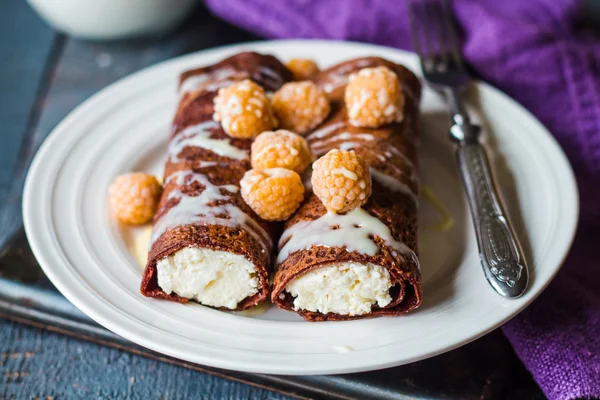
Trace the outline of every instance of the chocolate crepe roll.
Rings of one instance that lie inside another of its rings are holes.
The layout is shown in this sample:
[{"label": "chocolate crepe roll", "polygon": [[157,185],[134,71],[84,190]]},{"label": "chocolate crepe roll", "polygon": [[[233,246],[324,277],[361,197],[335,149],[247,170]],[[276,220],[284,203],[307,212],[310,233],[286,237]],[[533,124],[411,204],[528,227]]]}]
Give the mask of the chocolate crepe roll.
[{"label": "chocolate crepe roll", "polygon": [[268,269],[273,248],[272,225],[260,219],[244,202],[240,193],[240,180],[250,167],[249,156],[251,140],[230,138],[218,123],[213,121],[213,100],[219,88],[244,79],[251,79],[269,91],[274,91],[291,78],[291,73],[274,57],[251,53],[240,53],[211,66],[184,72],[180,79],[181,99],[174,119],[164,176],[164,191],[155,216],[149,256],[141,285],[141,292],[146,296],[180,302],[193,300],[212,307],[233,310],[242,310],[255,305],[267,297],[269,286]]},{"label": "chocolate crepe roll", "polygon": [[[418,120],[421,87],[417,78],[406,68],[383,59],[370,57],[348,61],[321,72],[316,81],[328,94],[332,103],[332,113],[324,123],[307,137],[314,153],[319,157],[332,149],[353,150],[369,164],[373,183],[372,195],[364,206],[342,215],[329,213],[315,195],[311,194],[291,219],[287,222],[279,244],[279,252],[271,299],[281,308],[297,312],[308,321],[344,320],[380,316],[395,316],[407,313],[420,305],[422,295],[419,265],[417,254],[417,217],[419,180],[417,172]],[[385,66],[397,74],[405,98],[402,122],[385,125],[375,129],[355,127],[349,123],[343,99],[345,86],[349,75],[363,68]]]}]

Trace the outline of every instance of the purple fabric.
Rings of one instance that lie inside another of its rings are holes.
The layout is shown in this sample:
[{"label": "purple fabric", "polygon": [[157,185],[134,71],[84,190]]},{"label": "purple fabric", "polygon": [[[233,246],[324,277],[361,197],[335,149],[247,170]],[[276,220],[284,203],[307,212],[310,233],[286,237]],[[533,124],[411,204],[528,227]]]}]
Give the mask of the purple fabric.
[{"label": "purple fabric", "polygon": [[[567,154],[576,172],[581,196],[581,222],[573,249],[560,273],[538,300],[503,328],[518,355],[550,399],[571,399],[581,397],[600,397],[600,237],[600,40],[579,27],[577,0],[456,0],[453,7],[465,35],[464,53],[472,67],[484,79],[513,97],[537,116],[556,137]],[[386,0],[293,0],[284,1],[262,0],[206,0],[207,5],[216,14],[233,23],[267,37],[282,38],[330,38],[371,42],[410,50],[406,3]]]}]

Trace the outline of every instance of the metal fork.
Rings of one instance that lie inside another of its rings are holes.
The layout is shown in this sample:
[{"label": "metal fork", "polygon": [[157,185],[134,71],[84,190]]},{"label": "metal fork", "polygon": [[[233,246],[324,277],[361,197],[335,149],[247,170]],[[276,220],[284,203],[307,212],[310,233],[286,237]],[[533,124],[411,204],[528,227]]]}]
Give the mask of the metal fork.
[{"label": "metal fork", "polygon": [[525,259],[520,245],[507,217],[494,182],[486,153],[479,141],[481,127],[472,123],[463,105],[460,96],[472,80],[464,63],[449,0],[414,0],[409,3],[409,20],[414,49],[419,55],[425,80],[436,90],[443,94],[447,102],[452,118],[450,137],[457,144],[456,153],[458,165],[466,191],[477,238],[481,262],[487,280],[500,295],[507,297],[519,297],[526,289],[529,275]]}]

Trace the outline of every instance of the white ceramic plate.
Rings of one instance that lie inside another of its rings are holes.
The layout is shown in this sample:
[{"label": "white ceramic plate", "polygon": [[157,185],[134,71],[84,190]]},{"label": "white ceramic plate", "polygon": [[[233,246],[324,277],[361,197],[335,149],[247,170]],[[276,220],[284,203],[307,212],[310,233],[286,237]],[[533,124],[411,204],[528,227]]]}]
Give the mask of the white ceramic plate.
[{"label": "white ceramic plate", "polygon": [[439,96],[426,89],[422,103],[423,121],[421,159],[423,180],[448,208],[456,222],[447,233],[426,228],[437,214],[427,201],[422,201],[420,237],[424,300],[422,307],[407,316],[344,322],[307,323],[295,314],[272,308],[262,315],[252,316],[221,312],[195,304],[184,305],[145,298],[139,292],[141,269],[128,244],[130,232],[120,230],[108,214],[107,189],[115,175],[134,170],[161,173],[172,116],[176,106],[176,85],[179,73],[193,67],[210,64],[239,51],[250,49],[275,55],[284,60],[293,57],[312,57],[325,67],[344,60],[367,55],[380,55],[419,71],[416,57],[406,52],[364,44],[317,41],[273,41],[222,48],[192,54],[156,65],[111,85],[78,107],[52,133],[39,151],[31,167],[26,184],[23,207],[26,232],[37,259],[52,282],[75,305],[99,323],[127,339],[164,354],[210,366],[245,371],[280,374],[322,374],[355,372],[394,366],[430,357],[467,343],[501,325],[527,306],[546,286],[558,270],[572,242],[578,213],[578,197],[573,173],[563,153],[546,129],[518,104],[487,84],[478,84],[471,95],[472,111],[480,116],[487,129],[487,141],[494,154],[493,163],[516,230],[523,243],[532,270],[529,290],[520,299],[508,300],[497,295],[487,283],[481,269],[468,210],[447,135],[449,121]]}]

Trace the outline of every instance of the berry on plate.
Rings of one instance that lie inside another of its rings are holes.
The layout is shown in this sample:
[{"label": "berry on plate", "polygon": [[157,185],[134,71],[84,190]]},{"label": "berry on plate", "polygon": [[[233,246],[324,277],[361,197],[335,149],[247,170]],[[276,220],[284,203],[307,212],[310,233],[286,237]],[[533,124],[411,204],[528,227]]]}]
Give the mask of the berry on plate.
[{"label": "berry on plate", "polygon": [[112,210],[117,219],[121,222],[132,225],[139,225],[147,223],[151,221],[156,211],[162,190],[162,187],[155,176],[145,173],[130,173],[117,176],[109,188],[109,202]]}]

